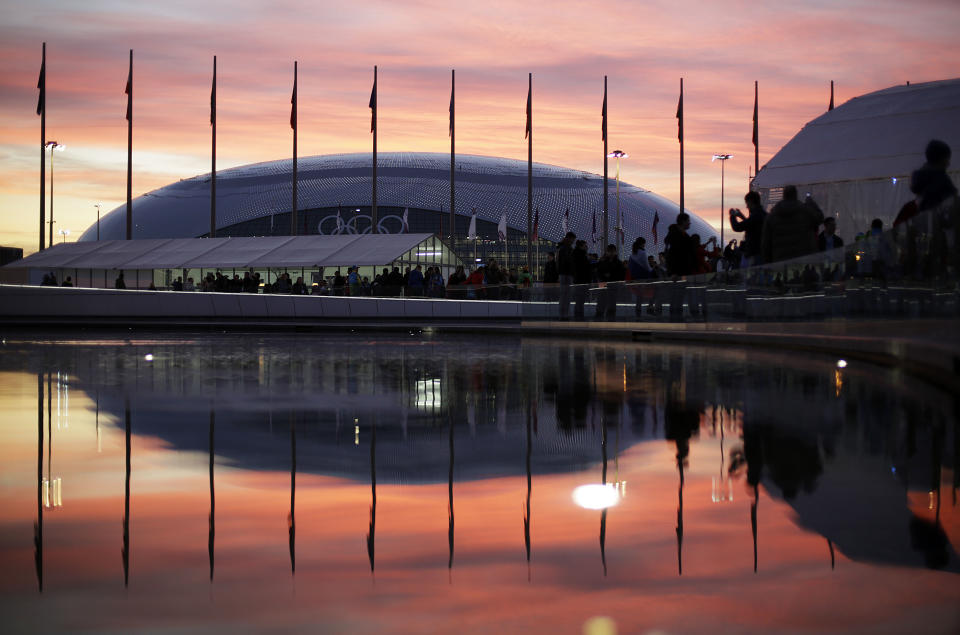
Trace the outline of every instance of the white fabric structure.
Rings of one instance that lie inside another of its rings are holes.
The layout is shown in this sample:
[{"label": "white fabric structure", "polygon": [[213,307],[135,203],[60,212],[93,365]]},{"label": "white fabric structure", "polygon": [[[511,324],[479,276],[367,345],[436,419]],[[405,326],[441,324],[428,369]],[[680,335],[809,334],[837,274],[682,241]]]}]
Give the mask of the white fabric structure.
[{"label": "white fabric structure", "polygon": [[383,265],[391,263],[433,236],[429,234],[371,234],[365,235],[305,236],[295,237],[248,237],[181,239],[117,240],[90,242],[63,243],[9,264],[10,268],[110,269],[114,270],[133,269],[249,268],[264,267],[280,268],[295,267]]},{"label": "white fabric structure", "polygon": [[[925,163],[924,150],[931,138],[945,141],[955,152],[960,151],[960,79],[896,86],[857,97],[807,123],[759,172],[752,183],[767,205],[780,199],[783,185],[796,185],[802,198],[809,192],[820,205],[825,214],[837,217],[839,234],[849,241],[858,232],[867,230],[872,219],[880,218],[888,228],[903,205],[914,198],[909,188],[910,174]],[[949,174],[955,183],[960,182],[960,172],[955,161]]]}]

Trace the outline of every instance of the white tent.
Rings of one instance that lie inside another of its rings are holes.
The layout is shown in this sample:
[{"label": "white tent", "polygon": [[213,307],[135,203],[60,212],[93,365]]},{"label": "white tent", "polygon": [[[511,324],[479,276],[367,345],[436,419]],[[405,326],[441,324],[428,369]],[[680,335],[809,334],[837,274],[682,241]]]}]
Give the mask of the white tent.
[{"label": "white tent", "polygon": [[96,241],[59,244],[0,268],[0,281],[38,284],[45,273],[54,272],[60,281],[69,274],[79,286],[110,286],[119,272],[125,272],[128,286],[146,287],[152,280],[158,287],[167,286],[169,277],[193,275],[186,272],[221,269],[231,275],[245,271],[298,269],[305,273],[325,267],[356,266],[367,268],[366,274],[375,275],[375,267],[390,265],[439,265],[446,273],[460,262],[444,243],[432,234],[369,234],[260,237],[241,237]]},{"label": "white tent", "polygon": [[[896,86],[857,97],[807,123],[759,172],[752,183],[767,204],[779,201],[784,185],[796,185],[802,198],[808,191],[828,215],[837,217],[839,234],[849,241],[858,232],[867,230],[873,218],[880,218],[888,228],[902,206],[915,197],[909,190],[911,173],[924,164],[924,149],[931,138],[947,142],[955,152],[960,152],[960,78],[933,82]],[[954,161],[949,174],[956,184],[960,181],[960,161]]]}]

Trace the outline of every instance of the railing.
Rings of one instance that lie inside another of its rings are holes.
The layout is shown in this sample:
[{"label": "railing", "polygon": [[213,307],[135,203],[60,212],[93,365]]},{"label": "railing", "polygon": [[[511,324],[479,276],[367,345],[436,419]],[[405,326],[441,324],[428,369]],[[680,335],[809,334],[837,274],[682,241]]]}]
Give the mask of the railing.
[{"label": "railing", "polygon": [[524,319],[549,319],[628,321],[706,321],[813,320],[835,317],[960,317],[960,204],[954,202],[950,207],[922,214],[879,235],[869,235],[840,248],[768,265],[679,278],[568,286],[549,285],[520,290]]}]

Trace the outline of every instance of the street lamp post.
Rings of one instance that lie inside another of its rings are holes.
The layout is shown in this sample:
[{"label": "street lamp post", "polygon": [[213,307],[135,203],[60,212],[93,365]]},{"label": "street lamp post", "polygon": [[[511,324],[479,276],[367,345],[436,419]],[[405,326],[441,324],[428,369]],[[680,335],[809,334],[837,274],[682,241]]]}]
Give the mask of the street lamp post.
[{"label": "street lamp post", "polygon": [[61,235],[62,239],[62,243],[65,243],[65,238],[70,234],[70,230],[68,229],[61,229],[57,232]]},{"label": "street lamp post", "polygon": [[44,146],[50,149],[50,202],[49,239],[48,244],[53,245],[53,226],[54,222],[53,209],[53,188],[54,184],[53,161],[53,154],[54,150],[63,151],[66,146],[55,141],[48,141]]},{"label": "street lamp post", "polygon": [[[615,230],[618,234],[620,244],[622,247],[624,236],[624,231],[620,209],[619,189],[620,173],[620,162],[621,158],[627,158],[630,156],[625,152],[619,149],[611,152],[607,156],[611,158],[616,158],[617,162],[616,169],[616,188],[615,193],[617,217],[617,223]],[[601,255],[606,248],[605,244],[601,250]],[[620,250],[618,247],[618,255]]]},{"label": "street lamp post", "polygon": [[101,240],[100,239],[100,221],[101,207],[100,203],[94,205],[97,210],[97,241]]},{"label": "street lamp post", "polygon": [[721,250],[725,247],[724,236],[724,192],[725,170],[725,161],[733,157],[731,154],[714,154],[711,161],[721,160],[721,211],[720,218],[721,222],[720,245]]}]

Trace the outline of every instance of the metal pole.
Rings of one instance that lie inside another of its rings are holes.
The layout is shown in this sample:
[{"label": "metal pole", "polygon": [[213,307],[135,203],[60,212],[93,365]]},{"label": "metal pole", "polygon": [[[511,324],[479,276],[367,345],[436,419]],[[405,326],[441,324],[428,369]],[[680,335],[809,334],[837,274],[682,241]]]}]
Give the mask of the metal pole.
[{"label": "metal pole", "polygon": [[371,233],[379,233],[378,218],[377,195],[377,98],[377,67],[375,64],[374,71],[374,104],[372,116],[373,116],[373,139],[372,152],[373,156],[372,183],[372,224]]},{"label": "metal pole", "polygon": [[[533,270],[532,253],[532,219],[533,215],[532,190],[532,141],[533,135],[532,112],[532,71],[528,76],[528,87],[531,103],[529,118],[530,118],[529,125],[530,127],[528,139],[528,194],[527,217],[526,246],[526,255],[528,270]],[[505,250],[506,248],[506,237],[505,239]]]},{"label": "metal pole", "polygon": [[[607,134],[605,134],[603,139],[604,143],[603,150],[604,157],[603,170],[603,238],[604,246],[607,242],[608,236],[608,221],[607,217],[608,207],[608,143]],[[607,75],[604,78],[604,100],[606,103],[607,91]]]},{"label": "metal pole", "polygon": [[55,143],[50,146],[50,209],[49,236],[48,245],[53,247],[54,243],[53,236],[54,214],[53,208],[54,190],[54,178],[53,153],[57,143]]},{"label": "metal pole", "polygon": [[101,205],[99,204],[95,204],[95,206],[97,210],[97,241],[101,240],[100,239],[100,211]]},{"label": "metal pole", "polygon": [[132,136],[132,102],[133,98],[132,75],[133,50],[131,49],[129,53],[129,76],[128,115],[128,137],[127,170],[126,227],[126,240],[132,240]]},{"label": "metal pole", "polygon": [[451,246],[453,246],[455,231],[455,103],[454,99],[455,93],[455,70],[451,69],[451,91],[450,114],[450,144],[451,152],[450,175],[450,236]]},{"label": "metal pole", "polygon": [[721,250],[725,244],[724,241],[724,193],[725,167],[725,158],[721,162],[721,171],[722,175],[721,184],[721,210],[720,208],[721,232],[720,238]]},{"label": "metal pole", "polygon": [[41,96],[42,100],[40,104],[41,128],[41,150],[40,173],[41,188],[40,197],[40,215],[39,250],[42,251],[45,247],[45,243],[44,239],[45,233],[45,193],[46,187],[44,171],[45,165],[45,161],[44,152],[46,147],[45,130],[46,101],[45,88],[45,61],[46,45],[44,41],[42,49],[42,75]]},{"label": "metal pole", "polygon": [[213,57],[213,82],[211,102],[211,123],[212,127],[211,148],[211,201],[210,224],[210,238],[215,237],[216,229],[216,56]]}]

